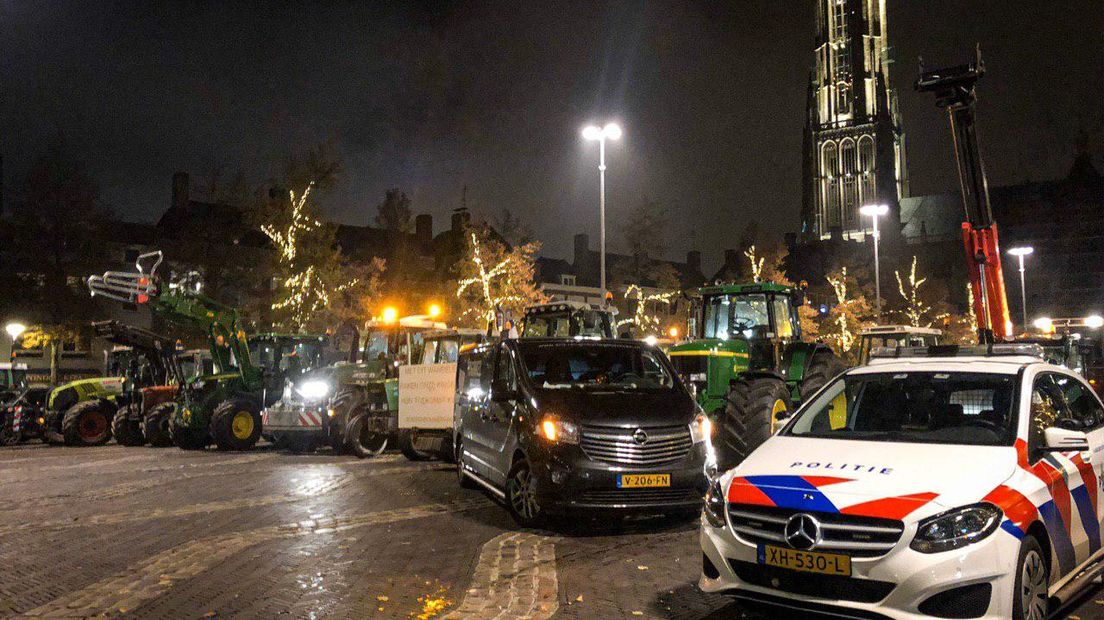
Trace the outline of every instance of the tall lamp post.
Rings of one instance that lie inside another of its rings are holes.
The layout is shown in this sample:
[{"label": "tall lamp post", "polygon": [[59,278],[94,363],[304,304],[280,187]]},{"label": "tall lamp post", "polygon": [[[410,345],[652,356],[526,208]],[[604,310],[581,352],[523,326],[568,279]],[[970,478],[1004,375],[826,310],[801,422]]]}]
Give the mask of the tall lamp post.
[{"label": "tall lamp post", "polygon": [[5,331],[9,335],[11,343],[9,355],[9,360],[14,354],[14,348],[16,340],[26,331],[27,326],[21,323],[13,321],[8,323],[5,327]]},{"label": "tall lamp post", "polygon": [[882,313],[882,306],[880,290],[880,273],[879,250],[879,241],[880,237],[878,223],[878,218],[887,214],[889,209],[887,205],[883,204],[878,204],[874,205],[865,205],[860,208],[860,214],[867,216],[872,218],[873,226],[874,250],[875,283],[876,287],[876,312],[879,323],[881,321]]},{"label": "tall lamp post", "polygon": [[1019,262],[1019,272],[1021,284],[1021,296],[1023,320],[1024,329],[1027,330],[1028,320],[1028,315],[1026,303],[1025,272],[1025,257],[1033,253],[1033,247],[1029,246],[1012,247],[1008,252],[1009,254],[1017,257]]},{"label": "tall lamp post", "polygon": [[600,152],[599,162],[600,190],[600,282],[602,305],[606,306],[607,300],[606,271],[606,238],[605,215],[605,178],[604,174],[606,168],[604,160],[605,150],[605,143],[607,139],[616,140],[622,136],[622,129],[615,123],[609,123],[602,127],[591,125],[583,129],[582,134],[585,139],[599,142]]}]

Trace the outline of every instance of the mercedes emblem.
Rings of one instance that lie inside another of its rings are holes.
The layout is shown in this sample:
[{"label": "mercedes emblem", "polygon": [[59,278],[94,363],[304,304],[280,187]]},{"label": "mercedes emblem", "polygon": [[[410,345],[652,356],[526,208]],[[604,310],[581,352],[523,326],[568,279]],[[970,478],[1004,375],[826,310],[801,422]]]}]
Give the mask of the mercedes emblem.
[{"label": "mercedes emblem", "polygon": [[803,513],[799,513],[792,516],[787,523],[784,530],[784,539],[792,548],[800,550],[808,550],[813,548],[821,542],[821,525],[813,516]]}]

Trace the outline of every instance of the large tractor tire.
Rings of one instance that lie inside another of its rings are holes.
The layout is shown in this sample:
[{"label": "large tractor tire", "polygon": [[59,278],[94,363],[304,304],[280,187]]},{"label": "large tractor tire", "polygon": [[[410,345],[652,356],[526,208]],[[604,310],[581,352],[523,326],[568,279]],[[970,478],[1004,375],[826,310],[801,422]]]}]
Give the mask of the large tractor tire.
[{"label": "large tractor tire", "polygon": [[347,426],[345,434],[345,447],[349,452],[362,459],[378,456],[386,450],[389,442],[389,433],[374,430],[367,414],[357,414]]},{"label": "large tractor tire", "polygon": [[175,414],[170,416],[169,421],[169,434],[173,444],[177,447],[183,450],[204,450],[210,442],[209,437],[207,433],[194,430],[187,427],[178,425]]},{"label": "large tractor tire", "polygon": [[111,439],[111,424],[117,408],[109,401],[98,399],[79,402],[71,407],[66,411],[62,420],[61,430],[65,445],[86,447],[103,445]]},{"label": "large tractor tire", "polygon": [[142,433],[141,424],[139,420],[140,405],[132,403],[118,410],[113,418],[111,428],[116,441],[121,446],[142,446],[145,442],[145,438]]},{"label": "large tractor tire", "polygon": [[170,420],[175,412],[176,406],[174,402],[166,402],[151,408],[146,414],[142,424],[142,432],[145,440],[153,447],[168,447],[173,445],[173,439],[170,433]]},{"label": "large tractor tire", "polygon": [[808,401],[818,390],[838,375],[847,369],[846,364],[832,352],[827,350],[820,350],[814,354],[799,385],[799,393],[803,403]]},{"label": "large tractor tire", "polygon": [[418,431],[415,429],[401,431],[398,439],[400,451],[409,461],[427,461],[438,455],[437,451],[424,450],[418,447]]},{"label": "large tractor tire", "polygon": [[210,425],[210,433],[218,449],[240,451],[252,449],[260,438],[262,430],[262,422],[260,408],[257,403],[249,399],[239,397],[229,399],[218,405],[212,415]]},{"label": "large tractor tire", "polygon": [[14,425],[13,414],[9,414],[4,417],[0,424],[0,446],[7,446],[19,444],[22,439],[21,432],[15,430]]},{"label": "large tractor tire", "polygon": [[717,457],[722,471],[733,467],[742,461],[773,434],[778,424],[776,416],[781,412],[792,409],[791,397],[785,383],[781,379],[772,377],[753,377],[734,380],[726,395],[726,406],[718,428]]}]

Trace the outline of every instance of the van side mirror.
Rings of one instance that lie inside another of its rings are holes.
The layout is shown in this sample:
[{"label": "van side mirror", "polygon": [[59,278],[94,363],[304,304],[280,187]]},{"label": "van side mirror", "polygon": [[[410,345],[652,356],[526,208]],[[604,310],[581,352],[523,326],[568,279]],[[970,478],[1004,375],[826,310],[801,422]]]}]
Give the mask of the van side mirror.
[{"label": "van side mirror", "polygon": [[517,399],[518,394],[516,389],[511,387],[505,380],[496,378],[492,381],[491,392],[491,400],[499,403],[512,401]]},{"label": "van side mirror", "polygon": [[1055,427],[1051,427],[1044,431],[1045,444],[1042,448],[1043,451],[1086,451],[1090,448],[1087,435],[1084,431]]}]

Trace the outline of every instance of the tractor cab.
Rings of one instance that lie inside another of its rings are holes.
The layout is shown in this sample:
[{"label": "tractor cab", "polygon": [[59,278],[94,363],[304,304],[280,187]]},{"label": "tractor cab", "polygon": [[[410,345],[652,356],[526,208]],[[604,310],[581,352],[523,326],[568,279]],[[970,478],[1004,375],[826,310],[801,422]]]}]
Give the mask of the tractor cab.
[{"label": "tractor cab", "polygon": [[520,338],[567,337],[614,338],[614,311],[597,305],[574,301],[558,301],[549,303],[533,305],[526,308],[519,332]]},{"label": "tractor cab", "polygon": [[466,328],[458,328],[456,329],[432,330],[423,334],[424,344],[420,358],[420,365],[452,363],[457,361],[459,353],[487,340],[486,334],[483,330]]},{"label": "tractor cab", "polygon": [[265,400],[269,401],[280,394],[286,381],[295,379],[309,370],[323,366],[328,362],[329,337],[322,335],[265,333],[249,337],[249,349],[252,363],[261,369],[264,377]]},{"label": "tractor cab", "polygon": [[888,348],[892,349],[917,346],[924,347],[938,345],[942,334],[941,329],[917,327],[906,325],[886,325],[873,327],[863,330],[860,336],[861,341],[859,359],[859,365],[864,365],[869,361],[872,351],[879,348]]},{"label": "tractor cab", "polygon": [[0,364],[0,395],[13,395],[21,391],[27,387],[27,365],[24,363],[17,363],[5,362]]},{"label": "tractor cab", "polygon": [[824,344],[802,342],[797,310],[804,302],[803,290],[769,282],[748,284],[729,284],[706,287],[699,290],[700,306],[687,341],[671,347],[668,354],[683,382],[694,393],[699,404],[716,424],[715,444],[721,466],[731,466],[746,456],[779,427],[779,422],[798,405],[845,368],[841,360]]}]

